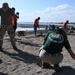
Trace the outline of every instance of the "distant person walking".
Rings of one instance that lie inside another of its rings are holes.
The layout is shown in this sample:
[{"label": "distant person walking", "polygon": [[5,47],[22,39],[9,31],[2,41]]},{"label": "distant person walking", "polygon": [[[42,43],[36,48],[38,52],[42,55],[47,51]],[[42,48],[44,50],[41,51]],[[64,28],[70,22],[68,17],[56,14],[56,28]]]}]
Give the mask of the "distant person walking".
[{"label": "distant person walking", "polygon": [[37,27],[39,28],[39,23],[40,17],[38,17],[38,18],[34,20],[34,33],[36,37]]},{"label": "distant person walking", "polygon": [[66,22],[65,21],[62,25],[65,32],[67,33],[69,28],[69,24],[68,26],[69,21],[67,19]]},{"label": "distant person walking", "polygon": [[19,19],[19,11],[18,13],[17,11],[15,15],[15,8],[13,6],[12,8],[14,12],[15,16],[16,17],[12,16],[12,25],[14,29],[15,32],[17,28],[17,19]]},{"label": "distant person walking", "polygon": [[12,24],[11,21],[12,23],[12,16],[16,17],[15,16],[15,15],[12,9],[10,8],[9,7],[8,3],[3,3],[2,8],[0,8],[0,12],[1,20],[1,24],[0,37],[0,50],[2,50],[3,38],[6,31],[7,31],[10,37],[13,48],[16,49],[15,42],[15,37],[14,39],[15,35]]}]

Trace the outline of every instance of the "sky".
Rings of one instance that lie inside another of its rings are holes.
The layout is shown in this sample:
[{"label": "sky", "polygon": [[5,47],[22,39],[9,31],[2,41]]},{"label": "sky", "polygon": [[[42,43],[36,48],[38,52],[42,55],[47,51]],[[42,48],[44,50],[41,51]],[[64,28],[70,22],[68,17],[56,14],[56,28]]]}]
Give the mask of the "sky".
[{"label": "sky", "polygon": [[32,22],[38,17],[42,18],[40,20],[40,22],[62,22],[68,20],[71,22],[75,22],[75,0],[0,0],[0,7],[2,7],[2,5],[5,1],[6,2],[8,3],[10,8],[15,7],[17,13],[18,11],[20,13],[19,16],[18,22]]}]

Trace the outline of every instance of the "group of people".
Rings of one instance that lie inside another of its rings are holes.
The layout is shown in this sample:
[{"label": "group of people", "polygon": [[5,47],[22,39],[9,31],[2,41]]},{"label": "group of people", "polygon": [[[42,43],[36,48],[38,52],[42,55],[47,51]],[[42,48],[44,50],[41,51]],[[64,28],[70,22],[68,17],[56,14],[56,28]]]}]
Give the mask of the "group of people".
[{"label": "group of people", "polygon": [[[36,37],[37,29],[38,27],[39,29],[39,23],[40,17],[39,17],[35,19],[34,22],[34,34]],[[67,19],[62,25],[64,31],[67,33],[69,29],[70,28],[68,24],[69,22]],[[50,25],[53,26],[55,25]],[[53,27],[52,26],[52,28],[53,28]],[[50,28],[49,27],[49,29],[50,29]]]},{"label": "group of people", "polygon": [[40,50],[39,57],[41,58],[42,62],[42,68],[50,68],[51,66],[52,64],[53,66],[55,71],[60,71],[61,69],[60,65],[59,65],[62,61],[63,60],[63,56],[62,51],[63,51],[63,47],[65,47],[68,52],[73,59],[75,60],[75,55],[72,50],[69,42],[68,39],[66,32],[66,28],[68,27],[67,23],[68,25],[68,20],[64,23],[62,24],[64,24],[63,28],[57,28],[56,30],[54,25],[52,26],[52,30],[49,31],[45,37],[42,43],[42,45],[40,49],[38,50]]},{"label": "group of people", "polygon": [[[62,55],[63,47],[65,47],[66,48],[71,57],[75,60],[75,55],[72,50],[70,44],[68,40],[67,33],[69,29],[69,24],[68,26],[69,21],[67,20],[62,24],[62,28],[57,27],[56,29],[55,25],[52,25],[52,29],[50,30],[49,31],[45,37],[42,43],[42,45],[40,49],[38,50],[40,50],[39,57],[41,58],[42,62],[42,68],[50,68],[52,64],[53,66],[55,71],[60,71],[61,69],[60,65],[59,65],[61,61],[62,63],[63,57],[63,53]],[[39,29],[39,22],[40,18],[39,16],[36,20],[35,18],[34,25],[34,33],[36,37],[37,26]]]},{"label": "group of people", "polygon": [[[9,3],[3,3],[1,8],[0,9],[1,23],[0,27],[1,25],[0,30],[0,50],[2,50],[3,39],[4,35],[6,32],[7,31],[10,37],[11,41],[11,43],[14,49],[18,47],[16,47],[15,38],[15,32],[17,24],[17,18],[19,18],[19,14],[18,12],[16,16],[15,12],[15,8],[10,8],[8,4]],[[17,17],[17,15],[18,15],[18,16]]]},{"label": "group of people", "polygon": [[[63,57],[63,54],[61,53],[64,46],[66,48],[72,58],[75,60],[75,55],[72,50],[70,44],[68,40],[68,38],[64,30],[59,28],[59,29],[56,30],[54,27],[53,30],[50,30],[45,37],[43,41],[42,46],[40,49],[39,57],[41,58],[42,62],[42,67],[45,68],[49,67],[52,63],[54,66],[55,71],[61,70],[60,69],[59,63],[62,61]],[[10,8],[8,4],[9,3],[3,3],[2,8],[0,8],[1,23],[0,34],[0,50],[2,50],[3,38],[6,31],[7,31],[10,37],[12,45],[14,49],[16,48],[15,37],[15,29],[13,29],[14,24],[13,26],[12,23],[15,24],[13,22],[15,21],[12,21],[12,17],[15,18],[16,18],[14,11],[15,13],[15,9],[14,8]],[[39,26],[39,22],[40,18],[39,16],[36,20],[35,18],[34,25],[34,31],[36,37],[37,26],[38,28]],[[19,13],[16,14],[19,15]],[[19,18],[18,16],[17,18]],[[16,22],[15,23],[16,25]]]}]

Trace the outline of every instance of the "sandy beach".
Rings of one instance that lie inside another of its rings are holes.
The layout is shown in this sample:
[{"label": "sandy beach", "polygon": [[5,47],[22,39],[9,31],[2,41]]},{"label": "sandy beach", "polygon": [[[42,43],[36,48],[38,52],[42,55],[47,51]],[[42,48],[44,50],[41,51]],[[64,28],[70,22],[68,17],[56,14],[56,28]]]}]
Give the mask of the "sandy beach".
[{"label": "sandy beach", "polygon": [[[41,66],[41,60],[38,55],[39,53],[39,48],[41,47],[42,41],[44,37],[45,36],[39,36],[35,37],[34,34],[30,34],[32,35],[18,36],[17,35],[15,36],[16,40],[16,45],[18,49],[16,50],[13,49],[11,44],[9,36],[7,35],[4,36],[3,45],[3,51],[0,51],[0,75],[75,75],[75,60],[72,59],[68,53],[65,48],[63,48],[63,52],[62,52],[64,56],[64,58],[62,62],[61,64],[60,62],[60,66],[63,66],[61,71],[59,72],[55,72],[52,68],[50,69],[43,69],[39,66]],[[75,54],[75,34],[71,34],[73,35],[68,35],[68,38],[72,48],[72,49]]]}]

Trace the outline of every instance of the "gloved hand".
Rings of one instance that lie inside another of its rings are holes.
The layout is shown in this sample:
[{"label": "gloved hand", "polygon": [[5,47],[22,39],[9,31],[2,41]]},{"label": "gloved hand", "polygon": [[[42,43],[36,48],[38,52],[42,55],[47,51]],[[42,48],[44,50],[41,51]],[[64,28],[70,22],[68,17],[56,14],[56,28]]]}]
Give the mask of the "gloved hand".
[{"label": "gloved hand", "polygon": [[40,51],[43,49],[44,45],[42,45],[39,50]]}]

